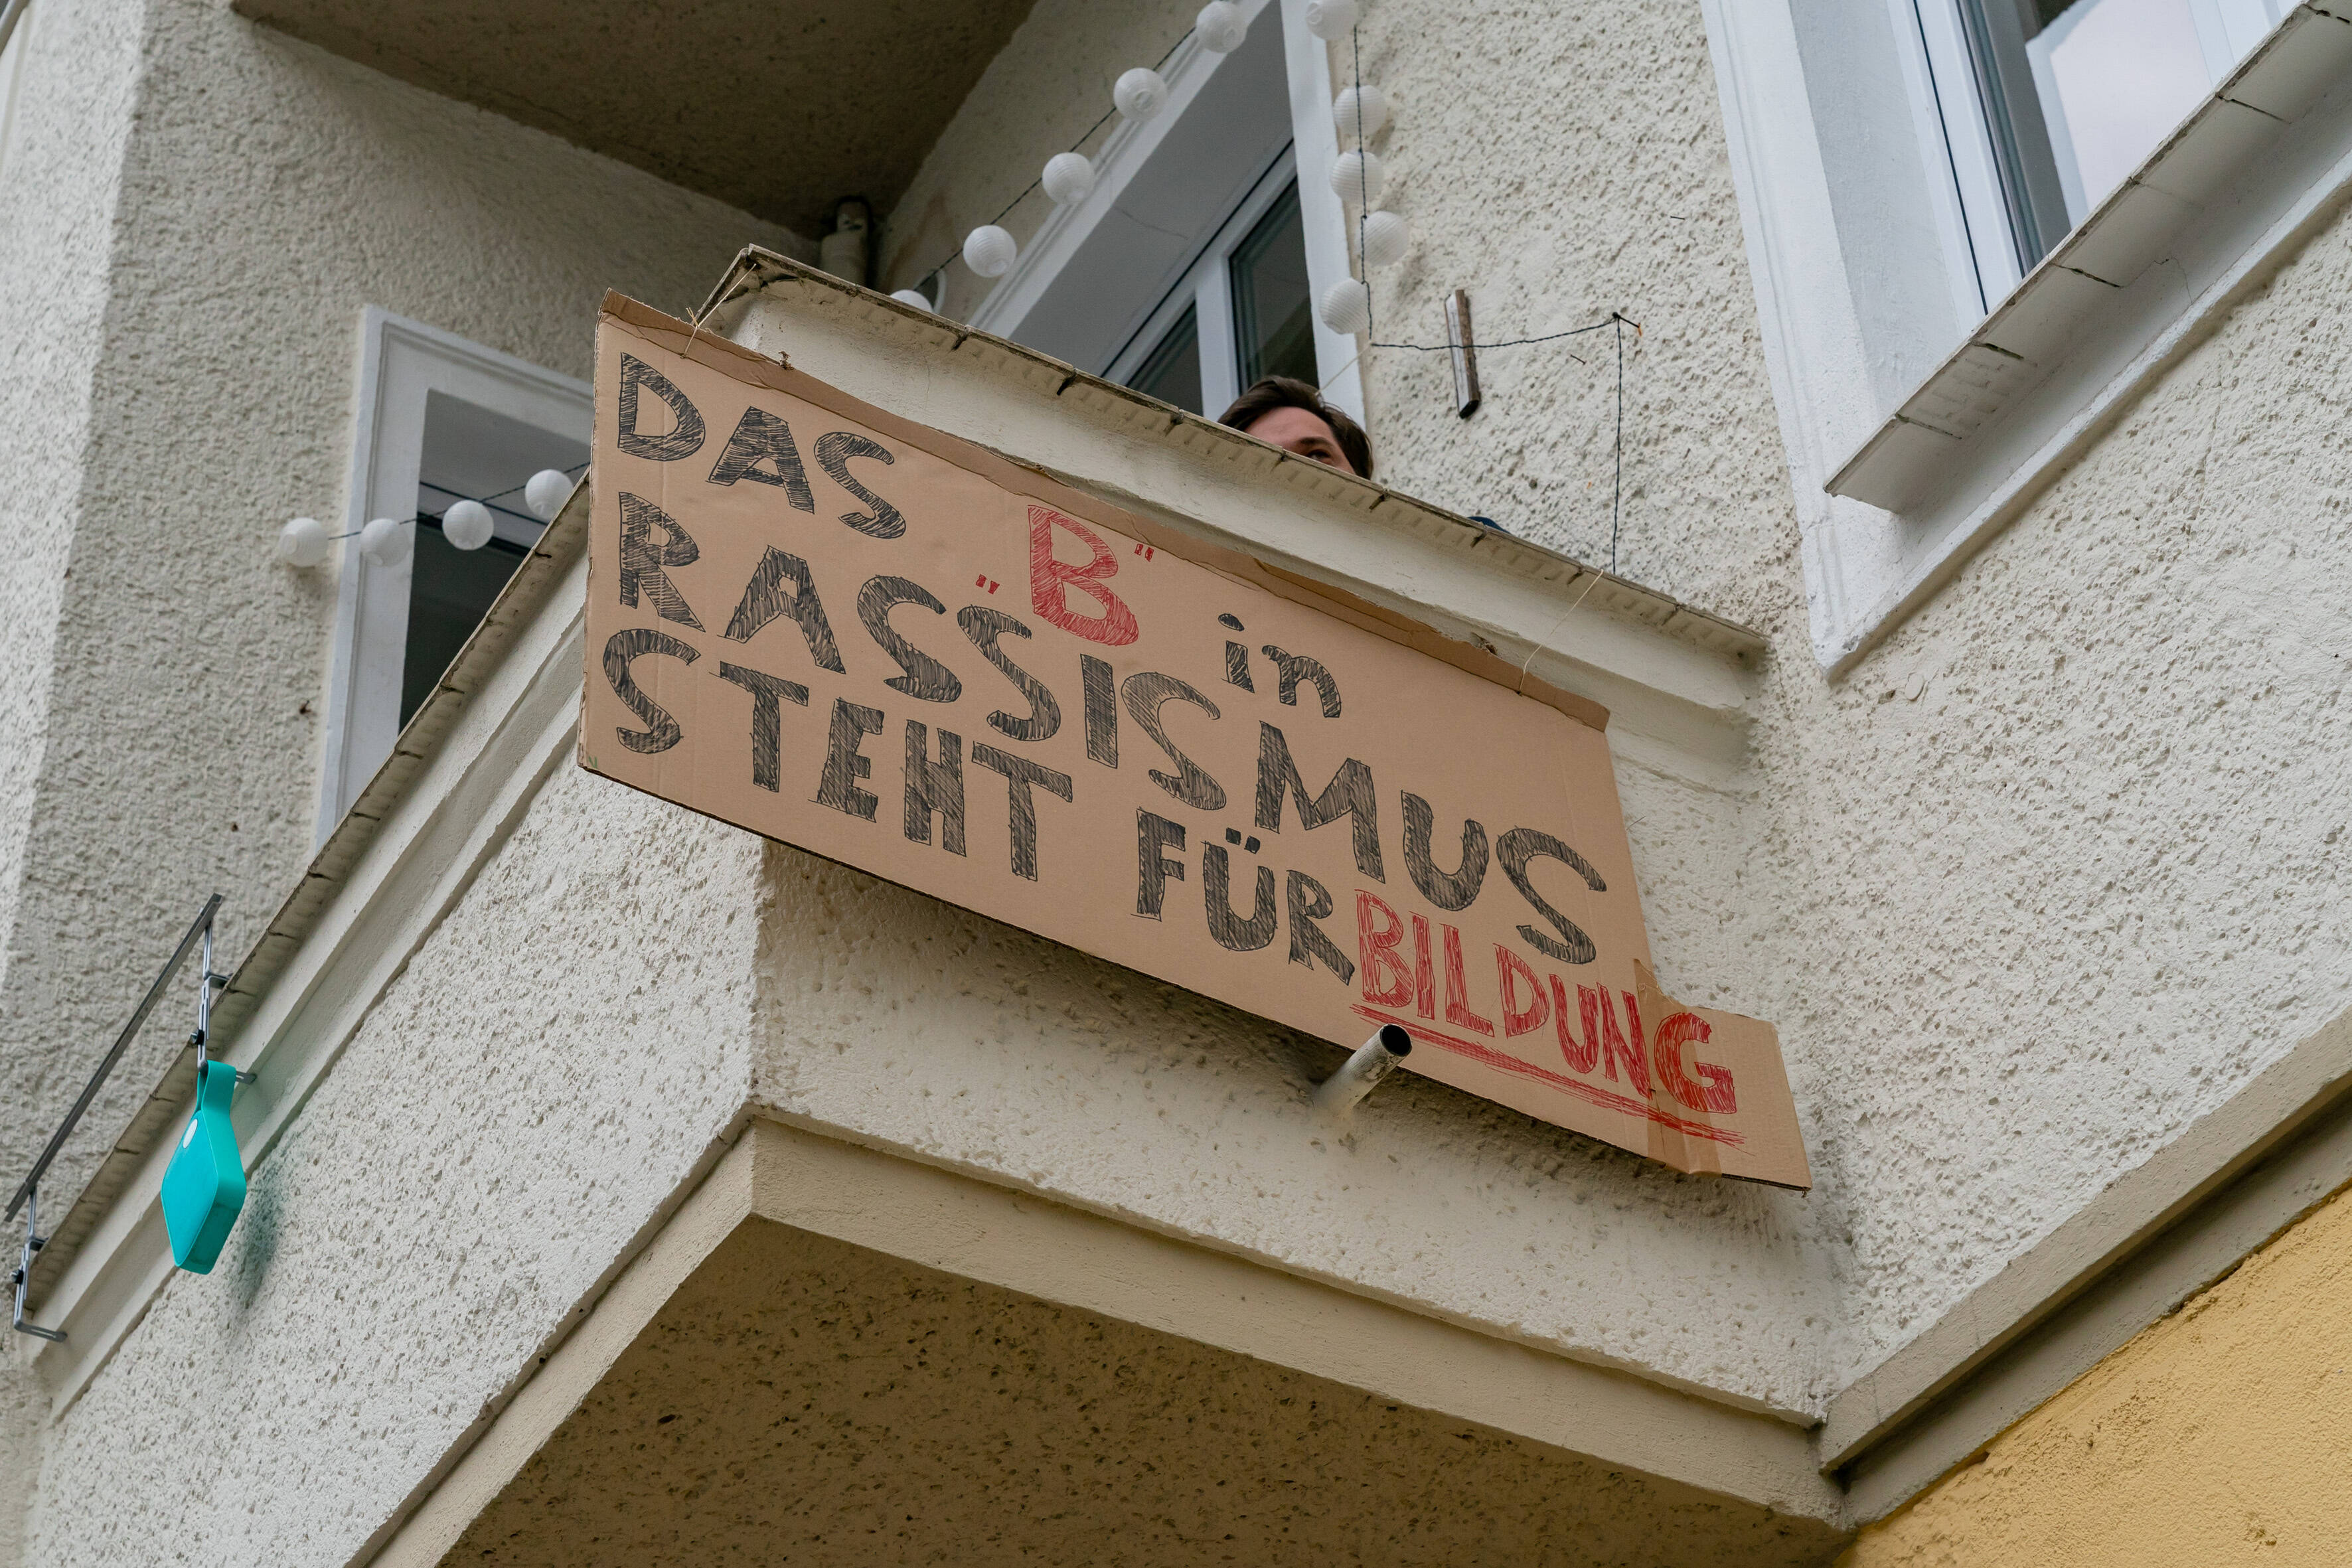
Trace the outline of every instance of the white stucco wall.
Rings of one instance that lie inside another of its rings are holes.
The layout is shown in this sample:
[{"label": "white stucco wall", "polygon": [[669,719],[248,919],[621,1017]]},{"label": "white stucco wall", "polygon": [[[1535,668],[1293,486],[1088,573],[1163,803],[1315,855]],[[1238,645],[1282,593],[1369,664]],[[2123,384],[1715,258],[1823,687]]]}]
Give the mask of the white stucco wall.
[{"label": "white stucco wall", "polygon": [[[1662,5],[1534,14],[1373,0],[1361,25],[1362,73],[1391,94],[1385,205],[1414,226],[1405,264],[1376,277],[1381,337],[1436,342],[1442,294],[1467,288],[1485,339],[1556,331],[1622,310],[1645,329],[1626,338],[1622,572],[1768,631],[1776,647],[1756,703],[1736,853],[1707,842],[1727,814],[1692,780],[1647,791],[1620,749],[1645,900],[1667,984],[1780,1024],[1822,1184],[1812,1209],[1839,1290],[1822,1373],[1832,1388],[1866,1368],[2352,1000],[2352,970],[2330,837],[2346,816],[2341,729],[2330,723],[2348,640],[2326,618],[2349,575],[2339,312],[2352,237],[2331,228],[1899,634],[1843,681],[1826,681],[1808,651],[1798,535],[1698,8]],[[1491,351],[1481,358],[1486,406],[1458,420],[1443,356],[1370,350],[1364,362],[1370,428],[1387,480],[1595,561],[1608,561],[1615,346],[1607,331],[1566,345]],[[1019,83],[1081,70],[1050,53],[1049,5],[1033,17],[1033,56],[992,70],[966,110],[989,134],[941,141],[916,189],[989,192],[1059,145],[1061,119],[1024,108]]]},{"label": "white stucco wall", "polygon": [[283,1142],[256,1171],[244,1215],[210,1276],[173,1275],[136,1331],[51,1427],[27,1561],[93,1564],[178,1562],[339,1565],[352,1561],[658,1215],[740,1110],[751,1071],[761,848],[753,838],[564,766],[550,780],[521,826],[386,995]]},{"label": "white stucco wall", "polygon": [[[218,1274],[174,1284],[52,1436],[36,1544],[61,1561],[149,1561],[185,1517],[229,1560],[342,1562],[575,1300],[747,1094],[806,1120],[1736,1400],[1810,1410],[2352,1000],[2340,843],[2352,809],[2340,713],[2352,546],[2347,330],[2352,226],[2325,231],[1954,583],[1840,683],[1811,658],[1795,528],[1696,9],[1651,6],[1538,17],[1373,0],[1363,68],[1398,103],[1381,144],[1414,249],[1381,284],[1383,317],[1426,339],[1442,289],[1468,287],[1487,336],[1560,329],[1620,307],[1646,329],[1627,345],[1625,573],[1763,628],[1775,644],[1749,707],[1746,765],[1710,772],[1634,733],[1618,737],[1619,773],[1662,978],[1676,993],[1779,1024],[1821,1187],[1810,1199],[1688,1180],[1420,1081],[1384,1089],[1353,1145],[1303,1135],[1297,1094],[1329,1057],[1276,1030],[864,878],[563,773],[257,1177],[254,1204]],[[341,484],[358,307],[379,302],[563,370],[581,370],[598,289],[688,304],[753,226],[645,178],[253,30],[211,4],[165,6],[149,36],[150,94],[130,151],[88,405],[104,438],[81,500],[67,590],[32,584],[2,637],[55,636],[58,672],[5,998],[12,1074],[34,1038],[94,1038],[184,909],[221,880],[253,920],[307,852],[331,588],[266,565],[278,521],[331,508]],[[1604,556],[1612,359],[1493,353],[1484,411],[1454,419],[1437,357],[1373,353],[1366,393],[1386,478],[1590,557]],[[1077,90],[1165,47],[1187,12],[1108,13],[1045,0],[941,142],[889,240],[982,222],[1093,114]],[[165,1391],[278,1447],[269,1490],[220,1496],[210,1468],[136,1447]],[[600,998],[664,1073],[657,1106],[617,1111]],[[468,1326],[418,1363],[372,1364],[384,1346],[416,1346],[419,1284]],[[348,1193],[383,1179],[392,1211],[455,1214],[445,1232],[352,1226]],[[654,941],[679,928],[717,933],[693,960]],[[684,1027],[661,999],[690,992],[709,1004]]]},{"label": "white stucco wall", "polygon": [[[1443,289],[1470,288],[1485,338],[1559,329],[1620,308],[1646,329],[1627,349],[1623,571],[1769,632],[1777,650],[1755,710],[1756,840],[1704,971],[1731,1002],[1780,1025],[1826,1195],[1843,1205],[1853,1250],[1830,1364],[1832,1387],[1858,1374],[2352,1001],[2352,946],[2338,918],[2345,880],[2327,847],[2347,816],[2344,729],[2330,721],[2352,643],[2325,611],[2352,584],[2340,315],[2352,239],[2340,221],[1881,650],[1843,682],[1825,681],[1807,650],[1803,572],[1697,8],[1610,7],[1561,17],[1443,12],[1410,0],[1381,0],[1365,11],[1362,67],[1399,104],[1384,137],[1392,205],[1415,225],[1413,253],[1379,285],[1391,320],[1430,327]],[[1579,367],[1539,347],[1485,355],[1486,407],[1467,423],[1454,417],[1438,357],[1371,352],[1366,363],[1372,430],[1394,481],[1603,560],[1607,481],[1607,359]],[[1525,512],[1481,502],[1501,479],[1535,500]]]},{"label": "white stucco wall", "polygon": [[[404,85],[242,20],[215,0],[77,0],[37,19],[33,64],[1,197],[10,216],[0,246],[24,247],[45,298],[0,321],[10,374],[0,397],[29,400],[10,430],[58,430],[59,438],[5,442],[0,500],[13,539],[0,632],[12,668],[38,672],[1,697],[0,911],[11,914],[0,998],[0,1095],[29,1110],[0,1129],[0,1166],[16,1181],[206,893],[223,891],[222,955],[234,962],[290,889],[311,854],[335,589],[333,567],[299,574],[274,563],[275,532],[289,516],[342,516],[363,307],[377,304],[561,372],[587,374],[595,305],[608,286],[677,310],[693,308],[743,243],[805,249],[781,229],[507,121]],[[61,1205],[187,1026],[178,995],[97,1106],[51,1188]]]},{"label": "white stucco wall", "polygon": [[[82,507],[93,376],[103,335],[120,172],[138,79],[137,29],[110,26],[100,7],[47,5],[19,22],[16,89],[5,154],[0,154],[0,276],[7,279],[9,309],[0,315],[0,426],[20,434],[0,446],[0,526],[10,545],[0,556],[0,666],[16,674],[0,686],[0,931],[16,931],[37,775],[45,760],[52,667],[67,557]],[[20,942],[0,944],[0,1027],[16,1031],[21,1013],[38,1010],[42,997],[20,993]],[[12,1126],[0,1147],[12,1192],[36,1143]],[[31,1071],[11,1053],[5,1068],[12,1104],[42,1080],[47,1063]]]},{"label": "white stucco wall", "polygon": [[777,888],[773,931],[765,942],[761,1100],[795,1117],[1172,1234],[1209,1243],[1454,1321],[1757,1408],[1801,1413],[1822,1397],[1820,1348],[1833,1306],[1809,1197],[1736,1182],[1693,1178],[1410,1074],[1400,1074],[1342,1130],[1309,1114],[1305,1095],[1340,1061],[1339,1049],[905,889],[780,847],[771,859]]}]

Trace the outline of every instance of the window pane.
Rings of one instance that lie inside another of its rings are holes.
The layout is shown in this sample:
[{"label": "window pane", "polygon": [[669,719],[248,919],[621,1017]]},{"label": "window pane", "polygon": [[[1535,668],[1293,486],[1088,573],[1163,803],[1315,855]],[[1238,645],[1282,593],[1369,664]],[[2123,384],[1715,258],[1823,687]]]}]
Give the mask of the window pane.
[{"label": "window pane", "polygon": [[1230,261],[1241,387],[1244,389],[1267,374],[1291,376],[1313,384],[1318,382],[1303,226],[1295,184],[1236,247]]},{"label": "window pane", "polygon": [[473,552],[460,552],[448,543],[435,521],[425,521],[422,513],[416,531],[403,675],[400,724],[404,727],[433,690],[529,549],[497,538]]},{"label": "window pane", "polygon": [[[2020,270],[2028,270],[2145,161],[2285,13],[2283,0],[1956,0],[1983,124],[1990,135],[1995,170]],[[1938,72],[1939,100],[1971,84],[1945,82]],[[1979,218],[1971,208],[1972,240],[1981,257],[1988,237],[1973,233]]]},{"label": "window pane", "polygon": [[2210,90],[2213,84],[2188,0],[2080,0],[2053,18],[2028,47],[2071,218],[2078,222],[2137,168]]},{"label": "window pane", "polygon": [[[543,468],[577,471],[587,458],[585,445],[439,392],[428,393],[416,508],[417,520],[402,673],[401,725],[404,726],[433,689],[545,526],[522,507],[520,486]],[[438,520],[451,503],[467,498],[487,498],[496,530],[490,542],[471,552],[456,550],[440,532]]]},{"label": "window pane", "polygon": [[1202,368],[1196,310],[1189,306],[1145,360],[1129,384],[1144,394],[1197,414],[1203,414]]}]

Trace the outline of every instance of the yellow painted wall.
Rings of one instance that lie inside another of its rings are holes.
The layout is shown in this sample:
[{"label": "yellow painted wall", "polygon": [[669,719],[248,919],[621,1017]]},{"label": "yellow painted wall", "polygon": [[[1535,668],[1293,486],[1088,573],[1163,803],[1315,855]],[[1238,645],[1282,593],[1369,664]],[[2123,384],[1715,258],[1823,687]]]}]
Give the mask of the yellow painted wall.
[{"label": "yellow painted wall", "polygon": [[1839,1568],[2073,1568],[2330,1564],[2352,1559],[2352,1197],[2341,1192],[2179,1312],[2152,1326],[1992,1444],[1987,1454],[1864,1533],[1840,1561]]}]

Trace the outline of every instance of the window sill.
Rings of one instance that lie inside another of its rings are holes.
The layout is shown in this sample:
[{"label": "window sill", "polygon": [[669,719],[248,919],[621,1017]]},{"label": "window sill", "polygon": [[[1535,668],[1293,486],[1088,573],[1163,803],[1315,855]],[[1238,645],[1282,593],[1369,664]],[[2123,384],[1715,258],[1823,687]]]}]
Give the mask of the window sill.
[{"label": "window sill", "polygon": [[1811,542],[1832,591],[1815,595],[1817,653],[1833,676],[1849,668],[2079,457],[2123,411],[2336,213],[2352,184],[2352,5],[2332,0],[2333,9],[2302,5],[2148,161],[2067,238],[1825,484],[1829,494],[1882,510],[1874,517],[1840,510]]}]

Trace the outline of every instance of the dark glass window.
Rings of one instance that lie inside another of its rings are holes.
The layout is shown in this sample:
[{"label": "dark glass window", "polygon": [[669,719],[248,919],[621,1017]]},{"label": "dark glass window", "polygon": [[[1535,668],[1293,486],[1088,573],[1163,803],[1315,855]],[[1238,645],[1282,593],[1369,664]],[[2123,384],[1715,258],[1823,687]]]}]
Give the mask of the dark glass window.
[{"label": "dark glass window", "polygon": [[1201,353],[1196,310],[1189,306],[1148,355],[1129,384],[1148,395],[1198,414],[1204,413]]},{"label": "dark glass window", "polygon": [[1244,389],[1268,374],[1292,376],[1313,384],[1318,381],[1304,230],[1296,184],[1292,184],[1236,247],[1229,261],[1240,386]]},{"label": "dark glass window", "polygon": [[[400,722],[404,727],[432,691],[545,526],[524,508],[520,488],[533,473],[547,468],[578,473],[587,459],[585,445],[436,391],[427,396],[417,500],[417,516],[402,676]],[[467,498],[488,498],[496,530],[488,543],[472,552],[457,551],[441,533],[438,520],[451,503]]]}]

